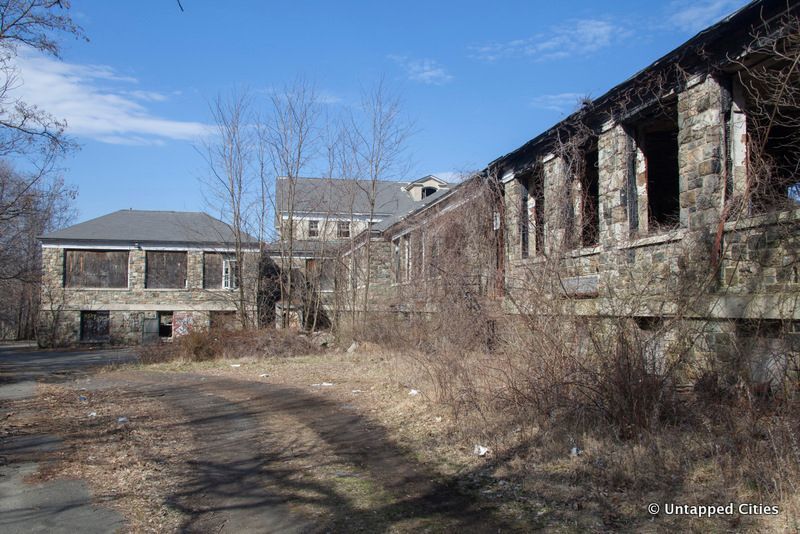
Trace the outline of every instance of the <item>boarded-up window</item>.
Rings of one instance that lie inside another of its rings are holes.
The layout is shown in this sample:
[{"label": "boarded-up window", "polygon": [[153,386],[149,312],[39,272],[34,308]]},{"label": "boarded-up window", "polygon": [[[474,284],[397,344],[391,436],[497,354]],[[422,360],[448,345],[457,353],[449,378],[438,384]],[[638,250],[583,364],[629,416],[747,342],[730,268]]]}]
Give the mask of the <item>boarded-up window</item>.
[{"label": "boarded-up window", "polygon": [[128,288],[128,251],[65,250],[65,272],[64,281],[65,287],[96,288]]},{"label": "boarded-up window", "polygon": [[206,289],[217,289],[222,288],[222,284],[223,268],[222,264],[223,260],[223,256],[218,253],[208,253],[204,253],[204,278],[203,287]]},{"label": "boarded-up window", "polygon": [[176,252],[146,251],[146,288],[186,288],[187,261],[187,252]]},{"label": "boarded-up window", "polygon": [[110,340],[109,311],[81,311],[81,327],[80,340],[86,342],[106,342]]}]

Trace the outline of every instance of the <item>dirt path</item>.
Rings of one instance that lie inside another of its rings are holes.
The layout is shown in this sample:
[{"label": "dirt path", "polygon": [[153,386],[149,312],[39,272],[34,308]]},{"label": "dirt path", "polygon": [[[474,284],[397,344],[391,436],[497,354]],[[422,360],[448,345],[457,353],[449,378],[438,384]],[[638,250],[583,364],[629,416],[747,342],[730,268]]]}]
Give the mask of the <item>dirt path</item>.
[{"label": "dirt path", "polygon": [[392,442],[381,427],[342,404],[299,388],[207,376],[136,371],[114,373],[92,381],[89,389],[115,391],[117,395],[154,397],[180,413],[179,424],[190,430],[194,440],[178,469],[180,480],[175,491],[166,498],[168,505],[181,511],[187,519],[181,530],[196,532],[358,532],[404,531],[420,528],[430,531],[507,532],[515,529],[496,518],[493,510],[459,490],[454,481],[443,481],[411,458],[409,453]]}]

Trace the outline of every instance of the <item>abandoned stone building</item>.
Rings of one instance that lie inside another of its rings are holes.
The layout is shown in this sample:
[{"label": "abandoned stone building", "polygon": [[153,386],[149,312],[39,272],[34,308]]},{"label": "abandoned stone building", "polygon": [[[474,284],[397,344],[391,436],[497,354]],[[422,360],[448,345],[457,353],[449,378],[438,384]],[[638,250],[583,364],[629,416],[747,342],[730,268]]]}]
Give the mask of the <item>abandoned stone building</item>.
[{"label": "abandoned stone building", "polygon": [[[284,303],[276,290],[263,307],[297,316],[293,323],[308,326],[309,309],[323,309],[332,320],[347,312],[422,315],[453,305],[479,310],[491,325],[534,314],[582,319],[586,324],[623,323],[646,337],[666,323],[686,326],[693,354],[713,357],[743,347],[763,355],[751,370],[756,379],[765,381],[776,367],[786,366],[800,336],[800,235],[800,135],[800,27],[797,1],[757,0],[704,31],[595,100],[583,102],[576,112],[455,186],[430,176],[411,182],[377,182],[312,178],[278,179],[275,227],[280,239],[264,247],[278,272],[297,271],[304,288]],[[240,282],[232,282],[230,229],[207,215],[154,212],[120,212],[42,237],[44,256],[43,317],[50,317],[50,335],[71,340],[135,341],[162,328],[165,335],[214,324],[238,311],[234,285],[249,285],[247,306],[260,316],[261,298],[252,290],[258,270],[243,269]],[[683,342],[670,334],[653,343],[654,365],[663,365],[672,344]],[[248,238],[248,251],[256,253],[259,244]]]},{"label": "abandoned stone building", "polygon": [[365,233],[369,227],[372,231],[409,214],[446,194],[452,186],[435,176],[428,175],[412,181],[385,181],[321,178],[278,178],[276,186],[276,200],[275,227],[279,238],[267,246],[272,261],[285,271],[290,264],[297,274],[294,280],[303,280],[305,286],[311,286],[311,291],[296,291],[292,303],[277,302],[277,319],[286,313],[292,316],[291,324],[307,323],[312,308],[332,316],[340,306],[336,297],[335,280],[341,277],[342,266],[340,254],[356,243],[357,238]]},{"label": "abandoned stone building", "polygon": [[246,234],[240,241],[244,265],[237,265],[236,238],[228,225],[204,213],[190,212],[122,210],[39,237],[42,243],[43,271],[39,339],[41,345],[61,345],[79,342],[128,344],[151,340],[166,339],[187,333],[193,329],[237,324],[243,303],[247,311],[253,315],[256,305],[252,275],[259,251],[259,242]]},{"label": "abandoned stone building", "polygon": [[[549,313],[600,321],[626,319],[645,334],[669,320],[693,327],[693,352],[719,355],[732,346],[748,346],[767,355],[751,372],[764,380],[775,366],[787,365],[787,353],[796,353],[795,338],[800,330],[800,274],[798,221],[800,217],[800,75],[797,68],[800,49],[797,2],[756,1],[702,32],[602,96],[583,103],[578,111],[518,148],[490,163],[483,171],[414,212],[388,220],[357,237],[357,246],[344,250],[342,264],[350,268],[340,287],[351,307],[370,310],[432,311],[430,292],[444,275],[455,270],[469,282],[458,290],[503,314]],[[442,264],[443,250],[453,254],[453,248],[466,249],[477,261]],[[482,246],[467,248],[464,231],[479,235]],[[361,251],[369,240],[371,260],[367,269]],[[369,276],[369,299],[362,297]]]}]

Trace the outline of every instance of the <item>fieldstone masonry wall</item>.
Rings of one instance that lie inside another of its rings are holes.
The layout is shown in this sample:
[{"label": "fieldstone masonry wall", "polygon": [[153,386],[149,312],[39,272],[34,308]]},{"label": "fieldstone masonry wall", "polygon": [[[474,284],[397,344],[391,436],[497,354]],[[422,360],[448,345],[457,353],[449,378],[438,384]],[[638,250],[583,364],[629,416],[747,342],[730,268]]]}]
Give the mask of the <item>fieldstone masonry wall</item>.
[{"label": "fieldstone masonry wall", "polygon": [[[38,337],[40,344],[47,346],[73,344],[81,341],[81,311],[109,311],[110,343],[115,344],[134,344],[141,341],[143,324],[146,319],[156,319],[159,312],[173,312],[173,336],[183,335],[194,329],[208,328],[211,311],[239,312],[239,291],[226,289],[203,289],[203,250],[188,250],[187,255],[187,287],[183,289],[149,289],[145,287],[146,251],[134,248],[129,249],[128,289],[64,288],[64,248],[48,246],[42,249],[43,267],[42,300]],[[257,258],[256,253],[247,253],[242,271],[242,279],[247,297],[250,316],[254,316],[255,304],[255,277]]]}]

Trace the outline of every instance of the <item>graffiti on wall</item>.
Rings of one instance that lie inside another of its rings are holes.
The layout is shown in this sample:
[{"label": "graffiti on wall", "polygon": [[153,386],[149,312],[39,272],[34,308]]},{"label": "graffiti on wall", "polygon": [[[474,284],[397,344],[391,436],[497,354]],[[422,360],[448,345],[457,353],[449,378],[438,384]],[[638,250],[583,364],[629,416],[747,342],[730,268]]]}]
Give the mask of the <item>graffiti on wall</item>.
[{"label": "graffiti on wall", "polygon": [[193,328],[194,318],[191,312],[175,312],[173,318],[173,336],[175,337],[188,334]]}]

